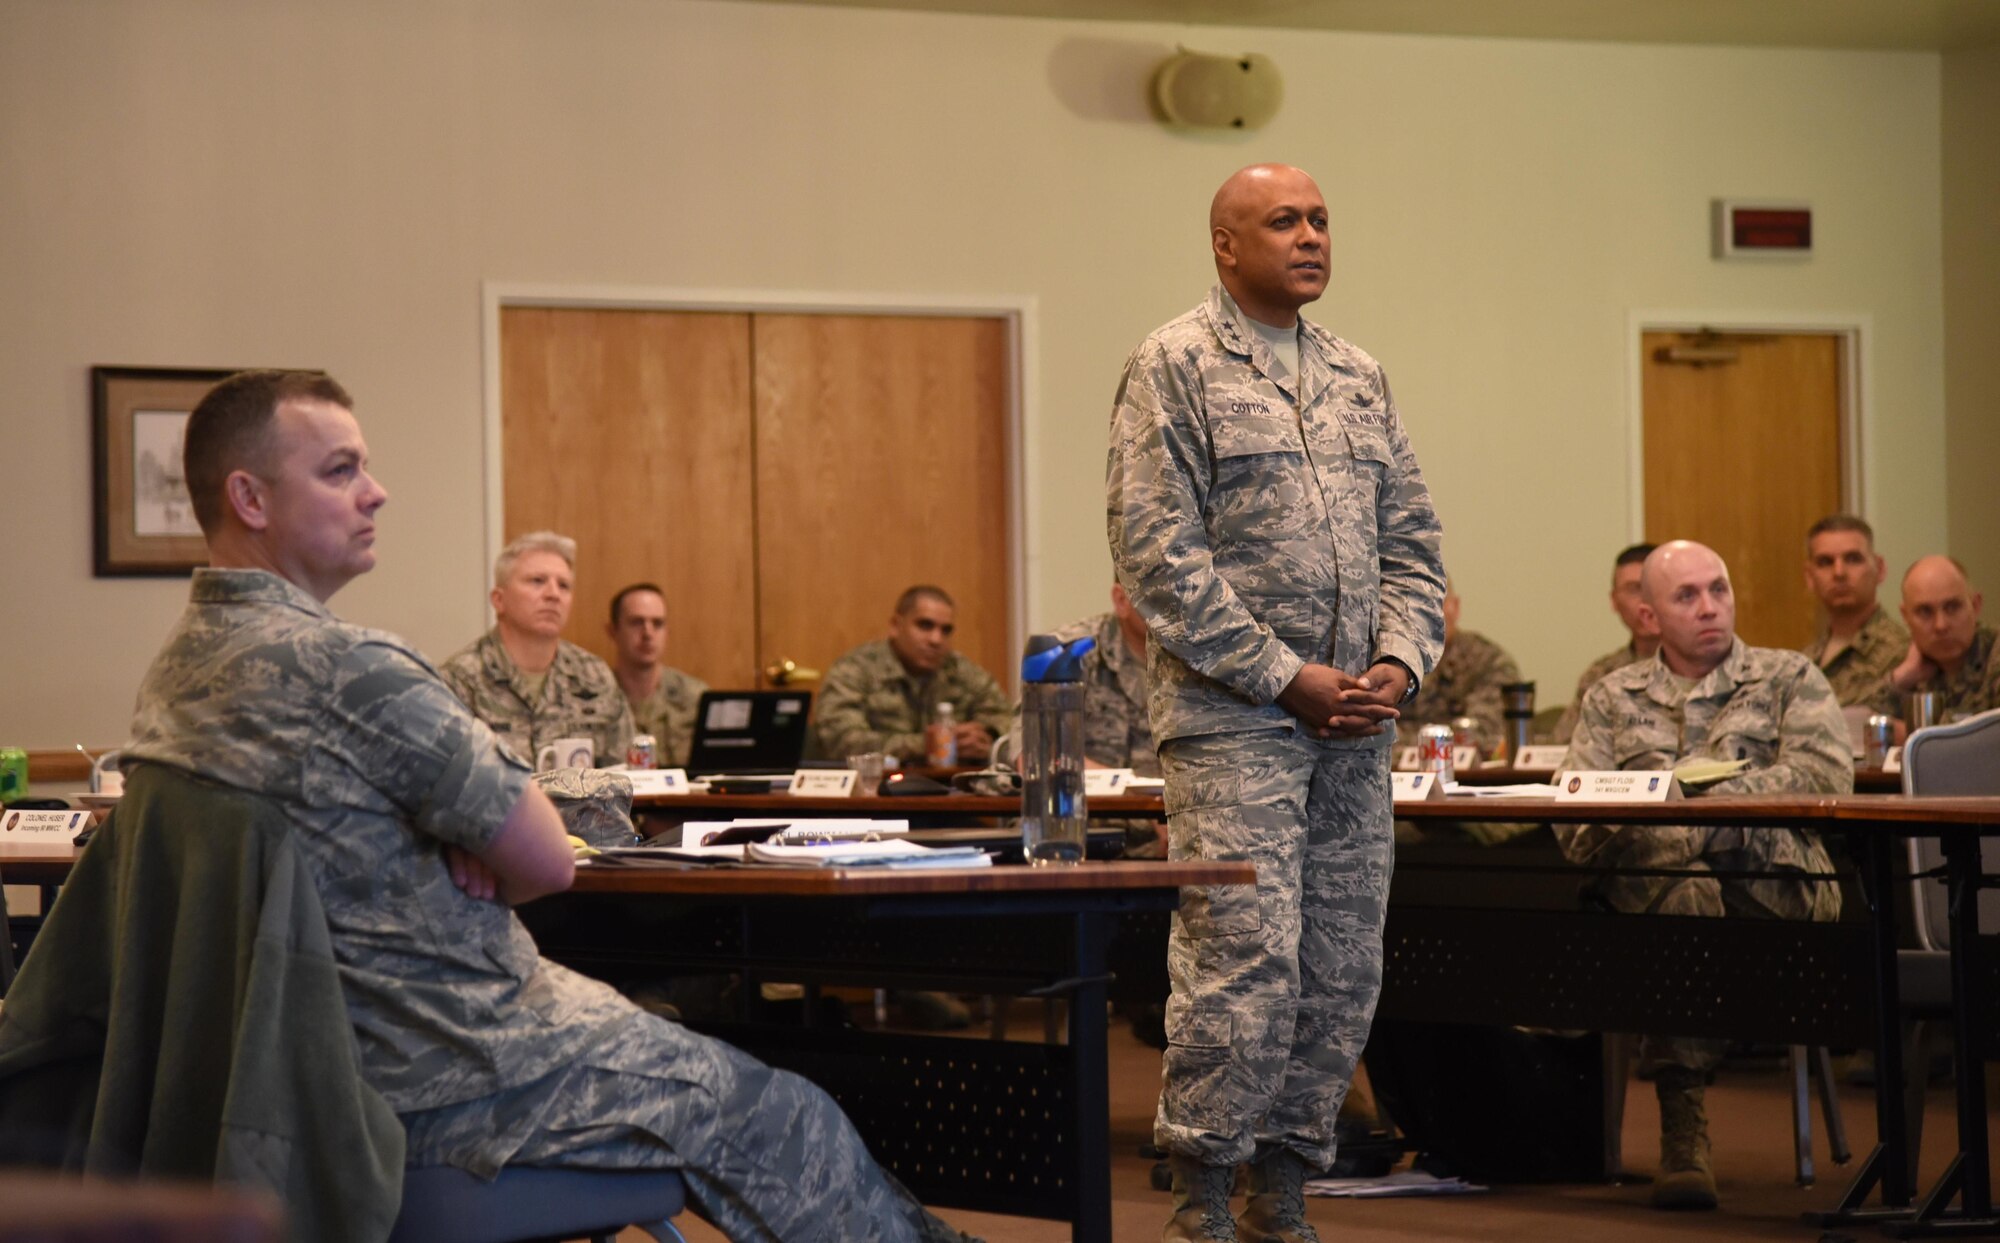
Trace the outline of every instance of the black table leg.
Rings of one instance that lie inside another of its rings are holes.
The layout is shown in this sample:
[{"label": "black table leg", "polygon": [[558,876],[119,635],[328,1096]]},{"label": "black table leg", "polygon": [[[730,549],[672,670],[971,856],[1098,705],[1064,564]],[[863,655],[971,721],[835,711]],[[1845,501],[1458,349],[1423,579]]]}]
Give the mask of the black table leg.
[{"label": "black table leg", "polygon": [[1913,1220],[1889,1228],[1896,1237],[2000,1236],[2000,1219],[1992,1205],[1985,1109],[1984,1038],[1974,1025],[1979,894],[1982,868],[1979,836],[1974,832],[1946,829],[1940,833],[1949,889],[1950,963],[1954,1029],[1958,1151],[1937,1181],[1918,1203]]},{"label": "black table leg", "polygon": [[1068,1045],[1071,1085],[1078,1123],[1073,1176],[1077,1207],[1072,1236],[1075,1243],[1110,1243],[1112,1236],[1109,1099],[1107,951],[1114,917],[1103,913],[1083,912],[1075,917],[1075,987],[1068,993]]},{"label": "black table leg", "polygon": [[[1877,1025],[1875,1054],[1877,1143],[1855,1174],[1835,1210],[1801,1214],[1804,1221],[1824,1226],[1901,1222],[1910,1216],[1911,1188],[1907,1122],[1903,1102],[1904,1076],[1895,890],[1895,846],[1899,839],[1888,833],[1857,834],[1864,894],[1871,911],[1875,958]],[[1868,1207],[1868,1198],[1879,1188],[1881,1205]]]}]

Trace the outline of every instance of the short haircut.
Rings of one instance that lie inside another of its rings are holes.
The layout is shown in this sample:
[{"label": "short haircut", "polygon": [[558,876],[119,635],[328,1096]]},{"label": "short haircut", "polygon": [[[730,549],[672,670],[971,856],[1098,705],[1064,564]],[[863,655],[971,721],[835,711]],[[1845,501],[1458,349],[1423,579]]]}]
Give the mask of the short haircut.
[{"label": "short haircut", "polygon": [[945,590],[934,585],[920,584],[908,588],[898,597],[894,611],[897,616],[907,616],[923,598],[934,599],[955,610],[955,602]]},{"label": "short haircut", "polygon": [[184,433],[182,472],[195,516],[205,535],[215,535],[227,510],[224,483],[233,470],[243,469],[257,475],[270,471],[268,436],[269,426],[280,404],[295,400],[323,401],[351,411],[354,403],[345,389],[327,374],[315,371],[251,370],[229,376],[210,389],[189,416]]},{"label": "short haircut", "polygon": [[531,552],[551,552],[562,558],[574,574],[576,559],[576,543],[572,538],[550,531],[545,530],[528,533],[518,537],[505,546],[494,562],[494,587],[504,585],[518,561]]},{"label": "short haircut", "polygon": [[1810,554],[1812,541],[1819,535],[1832,532],[1856,532],[1862,534],[1872,550],[1874,543],[1874,533],[1870,524],[1858,516],[1837,513],[1823,517],[1809,528],[1805,538],[1807,550]]},{"label": "short haircut", "polygon": [[612,598],[610,604],[610,623],[615,626],[619,623],[622,604],[629,595],[638,592],[650,592],[661,597],[664,603],[664,591],[658,586],[649,582],[639,582],[627,586],[619,590]]},{"label": "short haircut", "polygon": [[1658,545],[1650,543],[1637,543],[1627,547],[1618,554],[1614,562],[1614,576],[1617,568],[1635,564],[1642,565]]}]

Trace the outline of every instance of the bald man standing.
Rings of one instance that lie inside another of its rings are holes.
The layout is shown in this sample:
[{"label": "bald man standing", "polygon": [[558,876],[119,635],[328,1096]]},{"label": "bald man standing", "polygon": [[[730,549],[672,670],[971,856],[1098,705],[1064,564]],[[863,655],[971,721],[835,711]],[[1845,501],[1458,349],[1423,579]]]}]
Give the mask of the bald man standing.
[{"label": "bald man standing", "polygon": [[2000,706],[2000,663],[1994,660],[1996,628],[1980,621],[1983,598],[1970,585],[1963,566],[1952,557],[1937,555],[1923,557],[1912,565],[1903,578],[1901,612],[1911,636],[1911,647],[1870,704],[1878,711],[1903,717],[1907,695],[1916,692],[1937,693],[1939,718],[1971,716]]},{"label": "bald man standing", "polygon": [[[1327,210],[1314,180],[1294,167],[1259,164],[1231,176],[1212,202],[1209,238],[1220,280],[1201,306],[1152,333],[1129,359],[1116,397],[1107,474],[1108,534],[1118,577],[1148,629],[1151,725],[1160,750],[1171,858],[1255,861],[1256,885],[1185,888],[1169,941],[1168,1041],[1155,1140],[1170,1153],[1176,1200],[1166,1240],[1317,1241],[1304,1216],[1303,1178],[1333,1161],[1336,1117],[1371,1022],[1381,978],[1381,931],[1393,846],[1388,751],[1397,715],[1443,648],[1441,529],[1379,364],[1297,313],[1328,285]],[[1240,1219],[1230,1213],[1235,1167],[1250,1163],[1249,1201]]]},{"label": "bald man standing", "polygon": [[[1802,652],[1748,647],[1734,633],[1735,604],[1726,565],[1714,551],[1690,541],[1673,541],[1657,548],[1644,562],[1640,585],[1641,623],[1661,636],[1657,654],[1608,674],[1585,694],[1566,763],[1574,770],[1668,770],[1693,760],[1744,761],[1745,770],[1704,788],[1713,794],[1851,793],[1854,775],[1845,721],[1825,675]],[[1659,869],[1719,875],[1650,876],[1610,870],[1595,886],[1603,900],[1619,911],[1719,917],[1725,914],[1822,921],[1839,917],[1838,884],[1805,877],[1833,871],[1817,835],[1805,830],[1677,826],[1579,825],[1554,828],[1561,848],[1575,862],[1612,869]],[[1662,1117],[1662,1162],[1651,1200],[1659,1208],[1697,1209],[1717,1206],[1704,1111],[1705,1085],[1723,1050],[1721,1040],[1648,1037],[1640,1045],[1640,1073],[1654,1079]],[[1732,872],[1766,873],[1753,879],[1730,879]]]}]

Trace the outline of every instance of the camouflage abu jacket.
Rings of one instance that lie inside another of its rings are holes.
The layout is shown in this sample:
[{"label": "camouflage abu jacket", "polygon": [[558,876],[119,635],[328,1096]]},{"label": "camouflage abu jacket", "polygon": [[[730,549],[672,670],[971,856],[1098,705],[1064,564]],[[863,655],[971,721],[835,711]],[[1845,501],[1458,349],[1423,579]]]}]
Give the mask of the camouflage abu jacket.
[{"label": "camouflage abu jacket", "polygon": [[1884,609],[1878,605],[1851,642],[1829,661],[1820,663],[1830,638],[1830,630],[1823,620],[1813,641],[1801,651],[1821,667],[1840,705],[1866,704],[1881,693],[1888,676],[1907,654],[1910,644],[1909,632]]},{"label": "camouflage abu jacket", "polygon": [[[1803,653],[1747,646],[1738,637],[1724,661],[1683,693],[1659,655],[1609,673],[1586,694],[1565,763],[1575,770],[1668,770],[1692,759],[1748,760],[1749,770],[1703,788],[1702,794],[1852,793],[1854,776],[1851,749],[1844,717],[1823,675]],[[1573,861],[1588,862],[1616,842],[1619,830],[1606,825],[1554,826],[1560,846]],[[1813,834],[1784,832],[1796,849],[1773,851],[1771,864],[1813,870],[1817,848]],[[1741,834],[1766,830],[1725,829],[1715,834]],[[1656,865],[1670,866],[1687,860],[1666,860]]]},{"label": "camouflage abu jacket", "polygon": [[1426,724],[1451,724],[1457,717],[1470,717],[1479,722],[1480,746],[1490,754],[1505,738],[1505,703],[1500,687],[1521,681],[1517,665],[1505,651],[1483,635],[1461,628],[1447,643],[1434,669],[1424,680],[1418,695],[1404,708],[1399,726],[1407,731]]},{"label": "camouflage abu jacket", "polygon": [[533,697],[525,676],[507,652],[496,627],[442,664],[439,675],[465,705],[529,766],[535,765],[537,749],[563,737],[590,737],[599,767],[623,763],[634,728],[630,710],[611,670],[600,658],[565,640],[559,640],[557,653],[538,695]]},{"label": "camouflage abu jacket", "polygon": [[[1380,657],[1396,657],[1422,678],[1443,649],[1441,530],[1381,367],[1365,353],[1301,317],[1299,377],[1272,378],[1284,370],[1217,285],[1203,305],[1153,332],[1128,360],[1116,397],[1107,463],[1107,528],[1117,576],[1148,623],[1151,718],[1157,743],[1199,734],[1295,727],[1295,719],[1273,701],[1306,662],[1323,662],[1358,675]],[[1386,747],[1392,734],[1337,742],[1344,747]]]}]

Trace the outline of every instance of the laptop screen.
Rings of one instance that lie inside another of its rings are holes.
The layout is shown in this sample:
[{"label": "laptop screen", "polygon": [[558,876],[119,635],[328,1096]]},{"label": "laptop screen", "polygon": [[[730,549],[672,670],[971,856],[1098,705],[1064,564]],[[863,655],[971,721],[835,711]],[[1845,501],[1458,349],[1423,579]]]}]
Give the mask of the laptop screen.
[{"label": "laptop screen", "polygon": [[691,776],[734,773],[791,773],[799,766],[805,747],[811,695],[809,691],[783,690],[775,691],[704,691],[697,710],[687,770]]}]

